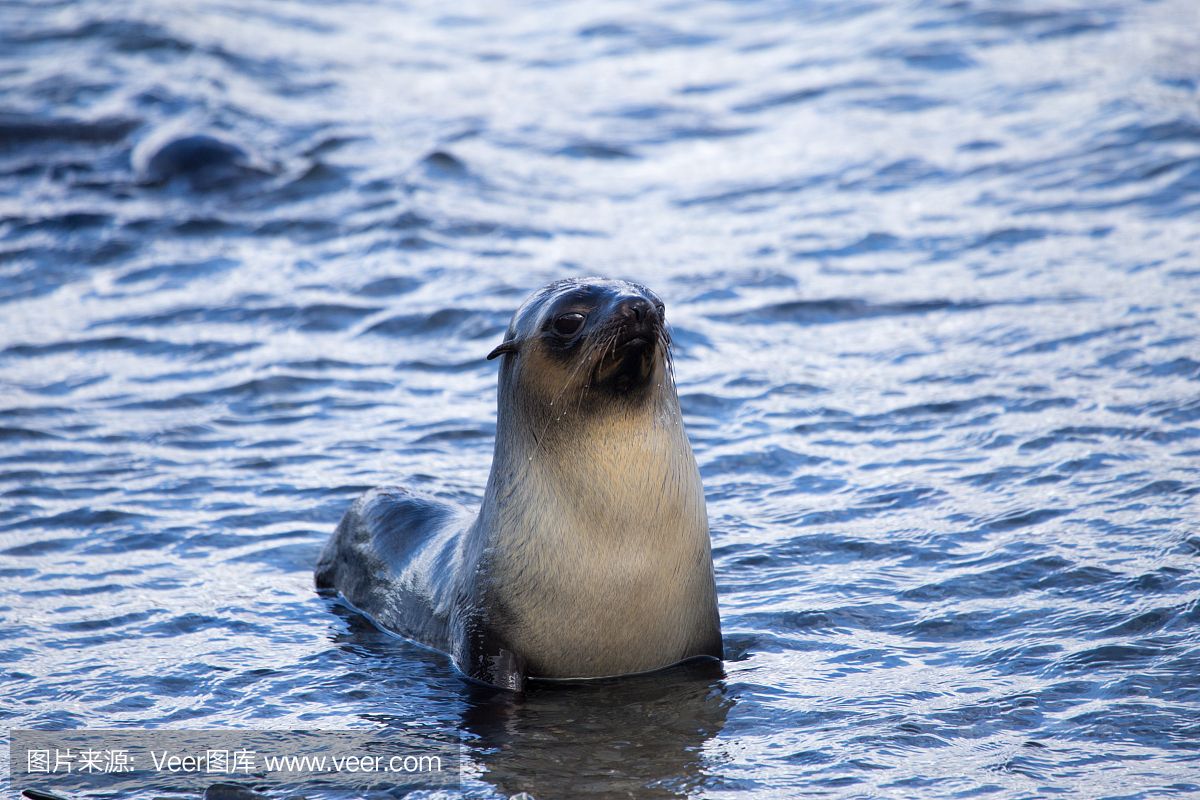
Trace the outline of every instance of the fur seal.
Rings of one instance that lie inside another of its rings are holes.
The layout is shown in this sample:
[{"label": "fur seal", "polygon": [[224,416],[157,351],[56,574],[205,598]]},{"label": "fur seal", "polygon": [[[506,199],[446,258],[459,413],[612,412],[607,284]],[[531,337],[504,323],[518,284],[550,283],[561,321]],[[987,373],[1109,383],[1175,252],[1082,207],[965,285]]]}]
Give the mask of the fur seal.
[{"label": "fur seal", "polygon": [[369,491],[352,505],[326,546],[315,570],[317,587],[336,590],[383,627],[449,654],[469,679],[519,692],[527,679],[593,678],[651,671],[697,657],[722,658],[722,645],[705,501],[698,470],[683,424],[672,372],[669,335],[660,298],[638,283],[589,277],[556,281],[535,292],[515,312],[504,339],[487,357],[500,358],[497,435],[490,474],[479,514],[402,488],[386,487]]}]

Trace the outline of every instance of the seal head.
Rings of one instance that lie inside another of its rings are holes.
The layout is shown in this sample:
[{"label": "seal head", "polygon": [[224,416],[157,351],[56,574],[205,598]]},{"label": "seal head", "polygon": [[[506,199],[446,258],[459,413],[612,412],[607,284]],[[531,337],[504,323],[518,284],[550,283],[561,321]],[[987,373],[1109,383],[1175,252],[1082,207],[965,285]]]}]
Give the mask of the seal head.
[{"label": "seal head", "polygon": [[[488,355],[489,360],[505,354],[513,358],[526,352],[526,360],[538,362],[526,370],[561,378],[560,372],[567,372],[566,380],[556,387],[556,392],[589,391],[596,395],[632,403],[643,399],[659,358],[669,360],[670,339],[665,323],[665,304],[652,292],[639,284],[595,278],[566,280],[550,284],[527,301],[514,316],[503,342]],[[545,386],[552,381],[542,380],[532,382]]]}]

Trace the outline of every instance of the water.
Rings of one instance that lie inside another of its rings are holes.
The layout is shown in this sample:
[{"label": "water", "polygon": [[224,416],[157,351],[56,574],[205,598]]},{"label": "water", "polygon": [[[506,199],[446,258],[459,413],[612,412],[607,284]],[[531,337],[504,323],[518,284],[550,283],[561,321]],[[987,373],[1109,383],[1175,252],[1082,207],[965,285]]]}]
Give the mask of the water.
[{"label": "water", "polygon": [[[126,4],[5,3],[0,28],[0,719],[9,727],[396,728],[465,743],[467,796],[604,797],[1154,797],[1200,793],[1200,320],[1200,7],[1190,0],[1145,3],[867,2],[630,3],[475,5],[141,0]],[[539,692],[507,705],[476,696],[438,655],[385,635],[311,590],[311,565],[345,507],[365,487],[398,482],[477,503],[491,462],[496,364],[484,360],[521,297],[550,278],[595,273],[642,279],[667,300],[683,407],[707,489],[728,658],[723,676],[692,672]],[[153,161],[166,141],[202,134],[229,148],[221,169],[190,172]]]}]

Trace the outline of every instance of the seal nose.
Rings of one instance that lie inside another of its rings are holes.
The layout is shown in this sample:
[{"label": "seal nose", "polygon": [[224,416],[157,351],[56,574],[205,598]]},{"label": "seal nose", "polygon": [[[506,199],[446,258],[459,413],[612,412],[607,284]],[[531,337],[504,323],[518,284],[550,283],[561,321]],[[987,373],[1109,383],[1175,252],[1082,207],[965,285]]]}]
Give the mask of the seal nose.
[{"label": "seal nose", "polygon": [[654,307],[646,300],[640,297],[633,297],[621,301],[617,309],[618,314],[626,319],[630,319],[639,324],[644,322],[648,316],[652,315],[654,311]]}]

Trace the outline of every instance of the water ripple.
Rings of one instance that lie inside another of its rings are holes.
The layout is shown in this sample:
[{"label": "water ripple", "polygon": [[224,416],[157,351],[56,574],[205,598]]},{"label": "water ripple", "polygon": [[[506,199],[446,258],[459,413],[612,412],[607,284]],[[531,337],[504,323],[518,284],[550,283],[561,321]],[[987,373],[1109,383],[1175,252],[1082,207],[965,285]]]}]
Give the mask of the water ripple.
[{"label": "water ripple", "polygon": [[[1194,795],[1200,711],[1200,543],[1193,511],[1200,489],[1197,226],[1200,190],[1194,3],[1033,5],[993,2],[600,4],[458,10],[411,5],[195,4],[187,12],[157,0],[113,12],[68,3],[9,3],[0,37],[0,578],[0,715],[10,727],[413,727],[466,748],[465,797],[1004,796]],[[347,504],[367,487],[399,482],[473,505],[484,488],[495,430],[495,366],[484,359],[526,291],[553,278],[601,272],[644,280],[667,299],[682,407],[707,491],[728,658],[723,677],[683,671],[533,693],[500,709],[457,680],[443,657],[388,635],[311,588],[311,564]]]}]

